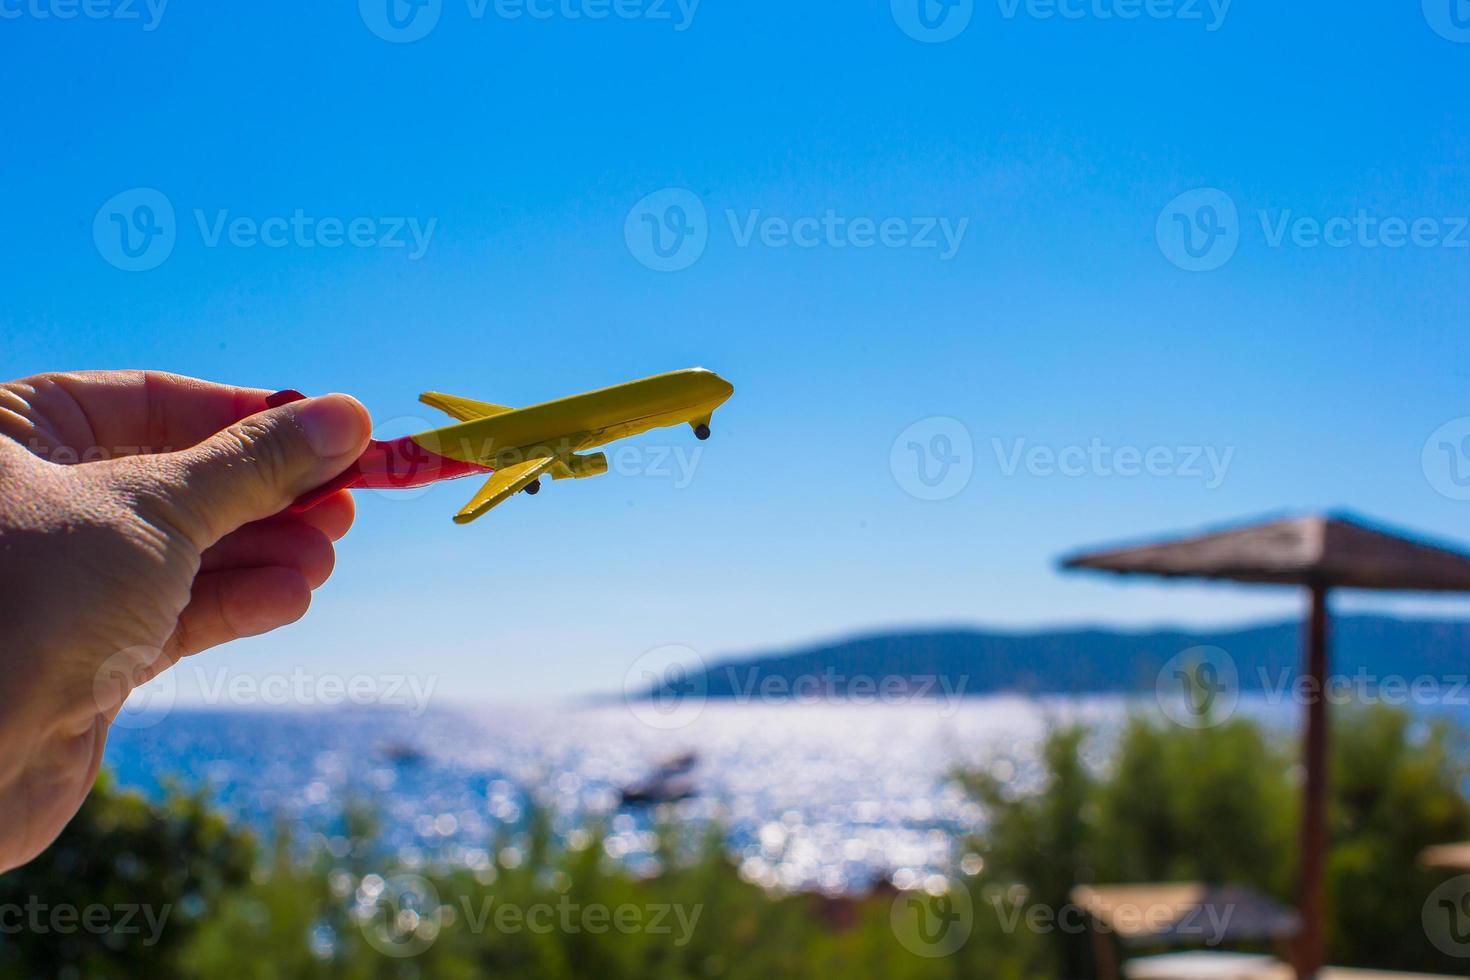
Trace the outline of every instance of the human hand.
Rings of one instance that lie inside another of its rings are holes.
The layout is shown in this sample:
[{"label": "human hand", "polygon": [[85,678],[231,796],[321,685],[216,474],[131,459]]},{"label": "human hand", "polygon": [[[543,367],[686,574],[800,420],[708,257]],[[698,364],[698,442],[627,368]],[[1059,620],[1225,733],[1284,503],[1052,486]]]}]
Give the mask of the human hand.
[{"label": "human hand", "polygon": [[306,613],[312,590],[325,583],[335,565],[333,542],[349,531],[354,514],[351,496],[343,491],[304,515],[283,513],[295,498],[338,475],[359,456],[369,441],[370,419],[359,402],[334,394],[267,410],[268,391],[218,385],[157,372],[96,372],[46,375],[0,385],[0,872],[28,861],[48,845],[76,812],[96,777],[109,726],[130,691],[185,656],[292,623]]}]

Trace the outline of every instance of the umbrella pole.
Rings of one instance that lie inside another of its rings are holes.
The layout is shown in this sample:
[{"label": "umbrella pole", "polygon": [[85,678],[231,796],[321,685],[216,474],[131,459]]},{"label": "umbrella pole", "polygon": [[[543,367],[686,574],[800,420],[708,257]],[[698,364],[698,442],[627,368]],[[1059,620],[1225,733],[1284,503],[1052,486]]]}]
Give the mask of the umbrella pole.
[{"label": "umbrella pole", "polygon": [[1323,965],[1325,954],[1324,918],[1325,914],[1326,811],[1327,793],[1327,701],[1326,696],[1328,627],[1327,586],[1315,582],[1310,588],[1310,606],[1304,654],[1307,694],[1304,757],[1306,776],[1301,817],[1299,867],[1299,907],[1301,922],[1296,959],[1296,973],[1299,980],[1312,980]]}]

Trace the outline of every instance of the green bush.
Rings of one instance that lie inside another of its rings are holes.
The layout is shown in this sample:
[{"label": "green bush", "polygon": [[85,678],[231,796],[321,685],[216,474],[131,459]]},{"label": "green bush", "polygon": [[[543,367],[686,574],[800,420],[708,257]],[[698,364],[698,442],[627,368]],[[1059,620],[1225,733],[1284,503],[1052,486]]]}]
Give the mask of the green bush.
[{"label": "green bush", "polygon": [[[1092,949],[1085,931],[1035,928],[1027,914],[1065,908],[1076,884],[1184,880],[1247,883],[1291,904],[1299,775],[1292,741],[1243,719],[1193,731],[1139,716],[1127,720],[1102,765],[1090,764],[1094,734],[1081,727],[1057,727],[1042,746],[1043,779],[1035,792],[1017,793],[1015,780],[983,772],[958,775],[986,810],[986,825],[955,848],[970,853],[953,877],[963,891],[932,899],[949,912],[967,903],[972,912],[957,949],[932,957],[898,923],[926,895],[883,888],[855,899],[770,894],[740,877],[720,833],[667,824],[660,830],[659,875],[641,878],[609,860],[596,827],[577,835],[579,847],[555,845],[544,817],[534,814],[526,835],[486,842],[494,860],[480,869],[411,867],[379,849],[370,806],[349,807],[345,847],[291,840],[283,827],[263,852],[249,834],[231,828],[199,797],[175,793],[159,804],[114,789],[103,779],[77,818],[43,857],[0,879],[0,907],[106,907],[117,925],[118,908],[152,908],[152,920],[135,912],[134,931],[58,929],[42,914],[42,926],[0,931],[0,975],[20,977],[381,978],[744,978],[885,976],[907,980],[980,976],[1004,980],[1093,975]],[[1417,724],[1399,711],[1337,712],[1331,744],[1330,957],[1337,964],[1453,972],[1458,966],[1432,948],[1418,923],[1423,898],[1446,876],[1419,869],[1415,855],[1427,844],[1470,838],[1462,731],[1448,724]]]},{"label": "green bush", "polygon": [[[985,859],[985,878],[1024,888],[1028,901],[1050,909],[1063,908],[1074,885],[1187,881],[1248,884],[1289,905],[1294,905],[1301,770],[1295,763],[1295,738],[1286,741],[1241,718],[1195,730],[1139,715],[1127,721],[1105,768],[1094,774],[1083,762],[1087,730],[1071,727],[1054,729],[1044,745],[1045,781],[1038,793],[1015,798],[1007,783],[984,773],[961,774],[962,781],[987,808],[991,822],[973,844]],[[1462,793],[1467,777],[1462,731],[1449,723],[1415,724],[1402,712],[1381,707],[1335,712],[1330,743],[1328,910],[1329,961],[1337,965],[1456,972],[1464,965],[1433,948],[1420,924],[1421,903],[1447,874],[1420,869],[1416,856],[1425,846],[1470,838],[1470,807]],[[1047,933],[1055,976],[1076,977],[1093,975],[1091,937],[1074,930]]]}]

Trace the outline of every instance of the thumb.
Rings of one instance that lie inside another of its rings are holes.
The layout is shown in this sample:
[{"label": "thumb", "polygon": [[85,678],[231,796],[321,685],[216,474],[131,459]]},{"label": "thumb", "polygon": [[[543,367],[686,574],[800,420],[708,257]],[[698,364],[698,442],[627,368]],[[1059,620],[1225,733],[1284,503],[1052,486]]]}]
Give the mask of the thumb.
[{"label": "thumb", "polygon": [[288,404],[244,419],[193,448],[163,457],[176,474],[166,495],[175,519],[202,551],[241,526],[279,513],[300,495],[334,478],[360,457],[370,439],[371,419],[363,405],[348,395],[334,394]]}]

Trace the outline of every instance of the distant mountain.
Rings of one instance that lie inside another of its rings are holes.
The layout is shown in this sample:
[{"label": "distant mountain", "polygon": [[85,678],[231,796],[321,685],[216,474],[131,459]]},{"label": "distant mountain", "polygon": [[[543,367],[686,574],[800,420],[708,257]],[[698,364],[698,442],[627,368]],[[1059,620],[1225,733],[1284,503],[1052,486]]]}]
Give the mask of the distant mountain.
[{"label": "distant mountain", "polygon": [[[1019,633],[961,629],[886,633],[833,641],[789,652],[742,657],[710,664],[699,674],[667,676],[647,692],[649,696],[670,697],[702,687],[708,697],[765,700],[816,694],[854,698],[873,696],[877,685],[916,693],[917,686],[926,684],[932,697],[1001,693],[1046,694],[1124,693],[1154,690],[1159,672],[1172,657],[1194,646],[1223,648],[1235,665],[1241,691],[1273,690],[1295,678],[1301,650],[1301,623],[1286,622],[1227,630],[1130,632],[1096,629]],[[1403,684],[1425,676],[1447,686],[1470,677],[1470,621],[1409,620],[1359,615],[1333,618],[1331,674],[1376,687],[1385,677]],[[1462,695],[1470,702],[1469,684]]]}]

